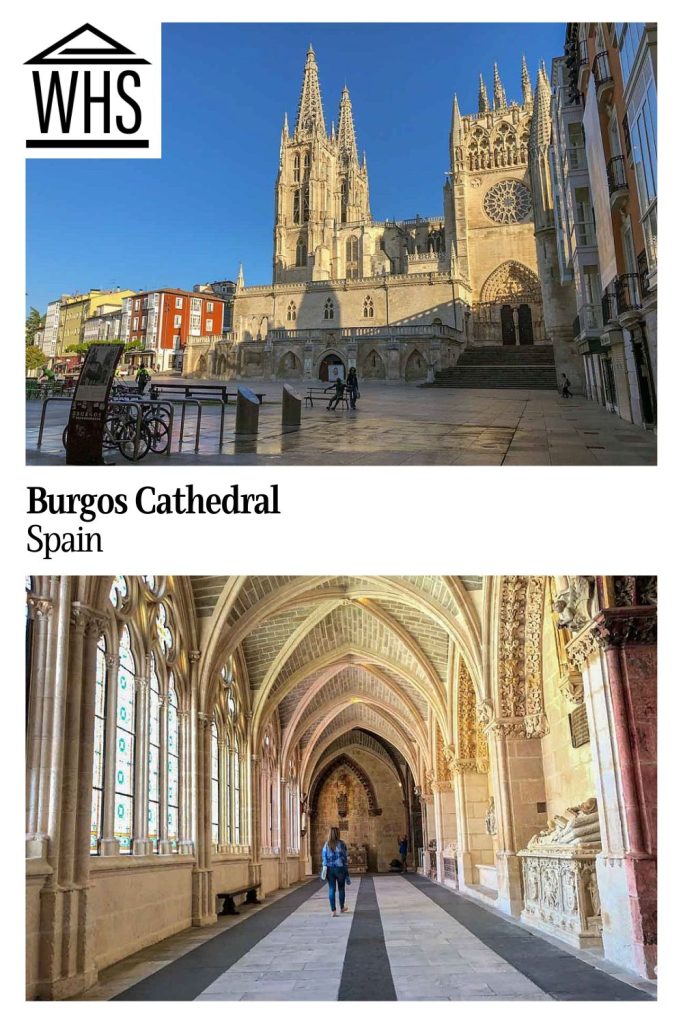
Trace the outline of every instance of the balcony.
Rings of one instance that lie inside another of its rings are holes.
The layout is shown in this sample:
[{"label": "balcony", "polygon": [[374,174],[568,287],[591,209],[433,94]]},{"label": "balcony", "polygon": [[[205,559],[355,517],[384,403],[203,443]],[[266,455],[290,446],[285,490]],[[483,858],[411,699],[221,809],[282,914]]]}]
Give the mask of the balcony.
[{"label": "balcony", "polygon": [[604,292],[601,303],[602,307],[602,317],[603,323],[606,327],[611,323],[616,323],[618,318],[617,304],[615,291],[608,289]]},{"label": "balcony", "polygon": [[623,207],[627,201],[629,192],[628,183],[626,172],[626,163],[623,156],[615,156],[610,159],[607,165],[607,173],[608,187],[610,198],[610,202],[612,209]]},{"label": "balcony", "polygon": [[615,291],[617,311],[619,316],[641,309],[641,290],[640,275],[636,273],[629,273],[621,275],[615,279]]},{"label": "balcony", "polygon": [[637,256],[638,274],[640,281],[641,296],[644,298],[648,295],[650,289],[649,280],[649,269],[645,249]]},{"label": "balcony", "polygon": [[585,303],[579,310],[579,318],[581,336],[599,336],[602,330],[603,324],[601,307],[599,304]]},{"label": "balcony", "polygon": [[599,105],[605,97],[605,99],[610,98],[613,90],[614,84],[607,51],[602,51],[597,53],[594,59],[592,69],[596,87],[597,98]]}]

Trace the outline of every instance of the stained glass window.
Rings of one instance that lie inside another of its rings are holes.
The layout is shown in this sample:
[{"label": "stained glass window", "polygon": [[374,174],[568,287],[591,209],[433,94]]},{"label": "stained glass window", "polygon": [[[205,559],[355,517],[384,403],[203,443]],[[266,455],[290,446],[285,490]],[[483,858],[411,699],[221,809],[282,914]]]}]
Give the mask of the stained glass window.
[{"label": "stained glass window", "polygon": [[175,851],[177,849],[179,824],[179,741],[178,702],[173,675],[170,672],[168,684],[168,838],[171,842]]},{"label": "stained glass window", "polygon": [[211,805],[212,837],[213,843],[217,845],[219,841],[219,766],[218,743],[218,733],[216,724],[212,721],[211,734]]},{"label": "stained glass window", "polygon": [[152,842],[152,847],[155,852],[158,848],[159,830],[159,811],[160,789],[159,771],[160,753],[160,690],[154,655],[150,655],[150,698],[149,721],[148,784],[148,837]]},{"label": "stained glass window", "polygon": [[119,664],[117,684],[115,791],[115,813],[114,836],[118,839],[120,851],[124,853],[132,853],[133,821],[134,772],[135,718],[135,664],[133,654],[130,648],[130,634],[127,627],[123,627],[119,648]]},{"label": "stained glass window", "polygon": [[156,620],[156,627],[158,639],[162,649],[166,654],[171,649],[173,640],[171,631],[167,622],[167,612],[164,605],[160,603]]},{"label": "stained glass window", "polygon": [[233,833],[233,841],[238,845],[241,841],[241,835],[240,822],[241,818],[240,785],[239,743],[235,741],[233,757],[233,790],[234,810]]},{"label": "stained glass window", "polygon": [[93,774],[90,837],[90,854],[99,853],[99,841],[102,836],[102,823],[104,774],[106,695],[106,643],[103,635],[98,640],[96,660],[95,698],[94,744]]},{"label": "stained glass window", "polygon": [[128,589],[126,580],[124,576],[115,576],[110,591],[110,603],[116,608],[120,608],[128,593]]},{"label": "stained glass window", "polygon": [[156,577],[149,575],[143,575],[141,578],[146,585],[150,591],[154,592],[156,585]]}]

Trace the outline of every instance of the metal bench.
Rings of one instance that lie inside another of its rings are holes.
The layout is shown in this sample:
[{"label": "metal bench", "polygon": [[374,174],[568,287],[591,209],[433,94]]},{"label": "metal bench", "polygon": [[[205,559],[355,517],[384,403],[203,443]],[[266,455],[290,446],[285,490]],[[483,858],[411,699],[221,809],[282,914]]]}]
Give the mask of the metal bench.
[{"label": "metal bench", "polygon": [[[237,392],[230,392],[227,385],[185,384],[178,384],[170,383],[156,384],[152,383],[150,388],[151,398],[157,398],[160,392],[181,393],[187,398],[203,398],[216,397],[226,405],[230,398],[237,399]],[[263,393],[255,393],[261,405],[266,394]]]},{"label": "metal bench", "polygon": [[234,902],[234,898],[241,895],[246,894],[245,904],[257,905],[263,902],[258,899],[258,890],[259,886],[245,886],[230,891],[217,893],[216,898],[224,900],[223,908],[217,916],[226,916],[240,914]]},{"label": "metal bench", "polygon": [[[335,400],[335,395],[333,389],[327,390],[323,388],[316,388],[310,387],[307,392],[305,399],[306,406],[313,408],[314,401],[322,401],[329,402]],[[346,393],[340,398],[343,408],[348,408],[348,398]]]}]

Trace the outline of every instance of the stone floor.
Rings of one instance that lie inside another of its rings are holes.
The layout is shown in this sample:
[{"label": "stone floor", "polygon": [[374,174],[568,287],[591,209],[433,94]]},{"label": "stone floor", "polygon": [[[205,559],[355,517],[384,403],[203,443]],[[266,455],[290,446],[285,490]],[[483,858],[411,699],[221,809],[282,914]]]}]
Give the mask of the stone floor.
[{"label": "stone floor", "polygon": [[[171,456],[146,456],[142,465],[154,464],[374,465],[656,465],[656,436],[631,425],[584,398],[562,399],[555,391],[426,389],[406,385],[390,386],[363,383],[357,410],[327,411],[324,402],[303,411],[300,429],[284,434],[281,427],[281,385],[269,382],[252,386],[267,395],[261,408],[258,439],[237,439],[233,433],[235,406],[226,409],[223,445],[219,451],[220,410],[216,404],[203,409],[198,451],[195,453],[195,411],[187,412],[184,442],[180,445],[178,411]],[[64,464],[61,436],[68,414],[68,402],[50,405],[42,447],[36,448],[41,402],[27,402],[27,464]],[[126,462],[119,455],[106,461]]]},{"label": "stone floor", "polygon": [[208,929],[185,931],[101,972],[99,984],[80,999],[87,1000],[146,1001],[237,1001],[269,1000],[362,1001],[429,1000],[528,1001],[569,1000],[629,1001],[651,999],[655,987],[572,951],[561,943],[551,942],[421,876],[355,876],[347,892],[349,913],[332,918],[327,901],[327,887],[315,879],[269,898],[261,907],[247,910]]}]

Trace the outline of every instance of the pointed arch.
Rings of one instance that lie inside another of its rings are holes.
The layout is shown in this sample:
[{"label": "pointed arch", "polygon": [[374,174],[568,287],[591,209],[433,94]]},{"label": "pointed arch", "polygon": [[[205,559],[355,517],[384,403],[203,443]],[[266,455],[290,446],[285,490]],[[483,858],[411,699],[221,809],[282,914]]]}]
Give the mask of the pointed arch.
[{"label": "pointed arch", "polygon": [[481,292],[481,301],[485,303],[501,303],[514,299],[514,306],[525,300],[534,303],[541,302],[541,293],[540,282],[536,274],[528,267],[516,260],[509,260],[500,264],[489,276],[484,283]]}]

